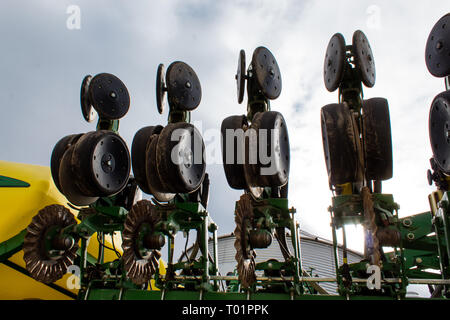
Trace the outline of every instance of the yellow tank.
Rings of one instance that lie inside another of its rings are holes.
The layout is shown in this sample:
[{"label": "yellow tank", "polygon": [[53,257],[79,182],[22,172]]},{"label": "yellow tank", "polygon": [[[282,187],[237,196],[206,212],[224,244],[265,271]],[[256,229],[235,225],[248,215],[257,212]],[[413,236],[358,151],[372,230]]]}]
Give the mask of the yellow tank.
[{"label": "yellow tank", "polygon": [[[70,209],[67,205],[67,199],[59,191],[54,184],[49,167],[0,161],[0,243],[12,238],[26,228],[38,211],[48,205],[55,204],[63,205]],[[31,278],[5,264],[0,263],[0,299],[71,299],[70,297],[46,285]],[[95,233],[89,242],[88,251],[92,256],[97,257],[99,244]],[[7,260],[24,269],[23,251],[19,251]],[[78,290],[71,290],[67,289],[67,279],[71,275],[67,274],[54,284],[76,294]],[[105,262],[112,261],[117,258],[114,252],[105,249]],[[116,236],[114,241],[116,249],[121,252],[121,241]],[[165,274],[164,265],[160,260],[161,272]],[[108,246],[112,247],[110,241],[106,240]],[[70,210],[76,217],[77,211]]]}]

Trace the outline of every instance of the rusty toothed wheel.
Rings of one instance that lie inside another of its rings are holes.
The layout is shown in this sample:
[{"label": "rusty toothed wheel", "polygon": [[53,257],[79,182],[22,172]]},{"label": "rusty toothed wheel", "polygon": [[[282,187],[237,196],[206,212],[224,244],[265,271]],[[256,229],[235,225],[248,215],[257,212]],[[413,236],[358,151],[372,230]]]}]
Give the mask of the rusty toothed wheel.
[{"label": "rusty toothed wheel", "polygon": [[122,235],[123,239],[122,245],[124,266],[128,277],[134,284],[141,285],[147,283],[155,272],[159,266],[159,259],[161,256],[160,250],[164,243],[164,237],[153,234],[156,224],[160,221],[160,217],[153,204],[147,200],[141,200],[135,204],[129,212],[126,219]]},{"label": "rusty toothed wheel", "polygon": [[244,194],[236,204],[235,219],[236,227],[234,232],[235,236],[235,241],[234,246],[236,250],[235,258],[237,262],[238,277],[242,287],[244,288],[248,288],[256,282],[256,276],[255,271],[256,265],[255,260],[256,254],[251,246],[249,236],[249,230],[251,227],[253,220],[253,207],[251,201],[251,196],[248,194]]}]

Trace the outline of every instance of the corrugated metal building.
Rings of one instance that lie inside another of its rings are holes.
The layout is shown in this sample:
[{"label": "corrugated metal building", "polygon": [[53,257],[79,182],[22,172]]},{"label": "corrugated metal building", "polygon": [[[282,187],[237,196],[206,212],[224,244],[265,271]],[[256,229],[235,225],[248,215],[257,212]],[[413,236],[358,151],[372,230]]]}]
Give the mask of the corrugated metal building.
[{"label": "corrugated metal building", "polygon": [[[304,231],[300,231],[300,238],[301,258],[302,268],[310,274],[314,276],[323,277],[335,277],[335,267],[333,250],[333,246],[332,242],[317,237]],[[236,263],[235,256],[236,252],[234,246],[235,239],[234,234],[223,235],[218,237],[218,248],[219,270],[221,275],[227,275],[227,273],[232,272],[236,269]],[[256,255],[256,263],[262,262],[271,259],[275,259],[279,261],[284,261],[278,242],[274,237],[271,245],[265,249],[255,249]],[[359,262],[362,258],[362,254],[348,249],[348,263]],[[335,283],[320,283],[320,286],[326,290],[330,294],[336,294],[337,287]],[[286,236],[290,252],[294,252],[290,236]],[[340,246],[339,250],[340,264],[342,264],[342,249]],[[213,253],[212,241],[209,242],[209,251]]]}]

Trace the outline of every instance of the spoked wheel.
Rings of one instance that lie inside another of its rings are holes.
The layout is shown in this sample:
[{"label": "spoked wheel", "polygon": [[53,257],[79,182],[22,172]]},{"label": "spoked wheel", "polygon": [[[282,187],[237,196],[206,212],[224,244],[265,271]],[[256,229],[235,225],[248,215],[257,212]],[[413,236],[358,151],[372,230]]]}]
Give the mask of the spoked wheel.
[{"label": "spoked wheel", "polygon": [[350,182],[356,182],[358,177],[359,155],[360,150],[358,130],[352,116],[351,112],[345,104],[331,104],[324,106],[321,110],[321,123],[324,152],[329,182],[332,185],[342,184]]},{"label": "spoked wheel", "polygon": [[253,208],[250,195],[244,194],[236,204],[235,219],[236,227],[234,232],[235,236],[235,241],[234,246],[236,250],[235,258],[237,262],[238,277],[243,288],[248,288],[256,282],[256,276],[255,271],[256,265],[255,260],[256,254],[251,246],[249,237],[253,221]]},{"label": "spoked wheel", "polygon": [[56,281],[63,277],[69,266],[73,265],[78,247],[77,243],[78,239],[60,236],[60,231],[64,228],[72,225],[76,225],[77,223],[72,213],[66,207],[59,205],[51,205],[40,210],[38,214],[34,216],[27,228],[27,232],[24,239],[23,249],[24,253],[24,260],[26,264],[26,268],[33,279],[45,283],[51,283]]},{"label": "spoked wheel", "polygon": [[205,174],[206,164],[204,160],[204,152],[205,148],[202,136],[198,130],[192,125],[188,123],[181,122],[179,123],[169,123],[160,133],[156,147],[157,167],[159,176],[163,184],[165,191],[171,193],[189,193],[196,190],[202,182]]},{"label": "spoked wheel", "polygon": [[230,187],[234,189],[245,189],[247,185],[244,174],[244,165],[245,155],[244,146],[245,134],[244,127],[248,125],[246,117],[243,115],[238,116],[231,116],[223,120],[221,127],[222,141],[222,149],[223,165],[227,181]]},{"label": "spoked wheel", "polygon": [[123,244],[122,242],[124,267],[127,273],[128,278],[135,284],[140,285],[147,283],[155,273],[159,266],[159,259],[161,256],[160,250],[164,245],[164,237],[160,235],[154,235],[155,226],[160,220],[158,213],[155,209],[154,205],[148,200],[141,200],[135,204],[129,212],[126,219],[122,235],[123,239]]},{"label": "spoked wheel", "polygon": [[364,144],[364,155],[366,174],[367,180],[386,180],[391,178],[393,173],[392,148],[390,120],[388,101],[383,98],[374,98],[363,101],[362,112],[362,132]]}]

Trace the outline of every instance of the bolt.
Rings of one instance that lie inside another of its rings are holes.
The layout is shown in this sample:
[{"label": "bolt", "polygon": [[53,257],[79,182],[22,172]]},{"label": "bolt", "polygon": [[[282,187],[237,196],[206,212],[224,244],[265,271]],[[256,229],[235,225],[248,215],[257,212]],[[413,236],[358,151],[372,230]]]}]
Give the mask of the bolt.
[{"label": "bolt", "polygon": [[424,261],[419,257],[417,258],[416,259],[416,263],[420,264]]},{"label": "bolt", "polygon": [[443,45],[441,41],[438,41],[436,44],[436,49],[440,50],[441,48],[442,50]]},{"label": "bolt", "polygon": [[118,96],[117,95],[113,90],[111,93],[110,91],[110,97],[114,99]]},{"label": "bolt", "polygon": [[191,88],[191,84],[188,80],[185,84],[186,88]]}]

